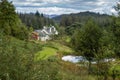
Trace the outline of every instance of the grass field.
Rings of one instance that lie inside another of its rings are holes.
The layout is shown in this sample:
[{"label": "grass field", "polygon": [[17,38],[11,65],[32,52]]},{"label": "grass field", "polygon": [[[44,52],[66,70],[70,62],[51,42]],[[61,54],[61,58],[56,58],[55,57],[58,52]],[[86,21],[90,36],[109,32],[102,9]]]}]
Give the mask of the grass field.
[{"label": "grass field", "polygon": [[41,60],[46,59],[49,57],[57,54],[58,53],[60,53],[64,55],[73,53],[74,51],[69,47],[65,45],[55,41],[51,41],[47,42],[43,44],[42,43],[43,47],[42,50],[36,53],[35,58],[35,60],[40,60],[43,59]]},{"label": "grass field", "polygon": [[36,55],[36,60],[44,59],[48,59],[47,58],[56,54],[57,50],[53,48],[49,47],[43,47],[42,51],[39,51]]}]

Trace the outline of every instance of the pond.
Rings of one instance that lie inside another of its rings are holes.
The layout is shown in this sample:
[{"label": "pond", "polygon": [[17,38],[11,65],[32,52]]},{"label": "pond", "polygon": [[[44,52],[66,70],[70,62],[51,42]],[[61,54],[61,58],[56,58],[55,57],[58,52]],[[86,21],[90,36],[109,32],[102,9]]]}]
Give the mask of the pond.
[{"label": "pond", "polygon": [[[81,56],[68,55],[67,56],[63,56],[62,59],[64,61],[72,62],[73,63],[84,62],[88,62],[88,61],[85,57]],[[106,58],[101,60],[103,62],[115,61],[115,59],[113,58]],[[98,63],[95,61],[90,62],[93,64],[94,64]]]},{"label": "pond", "polygon": [[87,61],[83,56],[79,56],[67,55],[68,56],[63,56],[62,59],[64,61],[68,61],[73,63],[77,63],[81,61],[82,62],[83,61]]}]

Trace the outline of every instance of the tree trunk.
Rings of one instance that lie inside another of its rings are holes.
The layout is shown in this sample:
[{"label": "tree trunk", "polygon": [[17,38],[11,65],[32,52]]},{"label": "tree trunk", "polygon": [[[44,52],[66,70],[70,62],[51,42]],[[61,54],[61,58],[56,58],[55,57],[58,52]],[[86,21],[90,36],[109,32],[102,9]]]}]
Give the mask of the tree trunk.
[{"label": "tree trunk", "polygon": [[88,74],[92,73],[91,72],[91,61],[89,61],[88,70]]},{"label": "tree trunk", "polygon": [[112,75],[113,74],[112,76],[113,80],[117,79],[116,78],[115,71],[113,69],[112,73],[113,71]]},{"label": "tree trunk", "polygon": [[106,74],[104,77],[104,80],[108,80],[106,79],[108,78]]}]

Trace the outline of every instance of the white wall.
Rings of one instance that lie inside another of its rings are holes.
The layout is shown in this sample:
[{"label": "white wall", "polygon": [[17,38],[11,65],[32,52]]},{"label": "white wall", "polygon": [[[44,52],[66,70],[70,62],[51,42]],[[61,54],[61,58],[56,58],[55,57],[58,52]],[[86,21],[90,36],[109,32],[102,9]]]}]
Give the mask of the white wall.
[{"label": "white wall", "polygon": [[41,42],[42,41],[50,40],[50,37],[47,35],[44,37],[39,37],[41,38]]}]

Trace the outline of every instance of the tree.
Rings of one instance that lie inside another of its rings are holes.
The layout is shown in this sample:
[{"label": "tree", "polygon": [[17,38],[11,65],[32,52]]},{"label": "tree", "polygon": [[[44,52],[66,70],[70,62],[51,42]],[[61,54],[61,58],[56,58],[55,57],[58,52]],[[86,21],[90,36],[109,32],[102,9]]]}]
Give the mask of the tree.
[{"label": "tree", "polygon": [[113,22],[114,20],[113,24],[112,29],[114,37],[114,43],[115,51],[116,57],[117,55],[120,59],[120,18],[114,18]]},{"label": "tree", "polygon": [[60,26],[64,26],[64,27],[72,25],[73,23],[78,22],[84,24],[87,22],[89,18],[93,18],[93,19],[96,23],[97,24],[102,27],[105,27],[110,24],[112,19],[110,18],[112,17],[106,14],[102,14],[91,12],[87,12],[89,11],[85,12],[81,12],[76,14],[71,14],[56,16],[58,17],[53,18],[56,22],[60,22]]},{"label": "tree", "polygon": [[36,11],[35,15],[38,17],[40,17],[40,15],[39,11]]},{"label": "tree", "polygon": [[120,3],[119,3],[114,7],[115,9],[118,13],[118,17],[114,17],[113,20],[113,24],[112,27],[113,25],[112,29],[114,36],[115,40],[114,38],[115,46],[115,51],[116,55],[120,58]]},{"label": "tree", "polygon": [[81,23],[75,22],[77,23],[74,23],[71,25],[67,27],[66,26],[65,32],[69,35],[73,35],[76,30],[79,29],[83,26]]},{"label": "tree", "polygon": [[99,49],[97,54],[95,54],[95,57],[97,61],[97,71],[98,79],[100,80],[102,79],[100,79],[102,75],[103,76],[104,80],[107,80],[108,76],[109,68],[110,70],[110,65],[111,61],[109,61],[105,62],[104,59],[114,58],[114,54],[115,56],[114,51],[114,45],[113,47],[114,44],[113,37],[114,39],[113,34],[111,31],[104,29],[102,29],[102,34],[103,34],[101,38],[100,37],[99,45],[100,43]]},{"label": "tree", "polygon": [[76,32],[73,37],[72,40],[73,45],[77,51],[81,52],[84,57],[89,61],[89,69],[90,71],[91,63],[91,62],[95,56],[95,54],[98,54],[98,51],[100,47],[100,43],[99,42],[102,36],[102,32],[100,28],[91,20],[89,20],[85,25],[85,26],[81,28],[81,30],[76,31]]},{"label": "tree", "polygon": [[113,40],[113,36],[112,32],[109,32],[111,31],[105,29],[105,28],[100,27],[91,20],[87,20],[89,21],[81,28],[76,30],[71,40],[72,45],[75,50],[79,53],[82,53],[78,55],[83,55],[89,62],[89,73],[92,73],[91,68],[91,61],[96,60],[97,62],[97,69],[96,71],[97,75],[101,75],[104,76],[104,80],[107,80],[108,72],[108,71],[110,67],[109,68],[109,63],[107,62],[106,64],[103,60],[106,58],[115,57],[113,56],[114,54],[114,48],[113,44],[114,44]]},{"label": "tree", "polygon": [[120,5],[119,1],[115,7],[114,5],[114,9],[118,12],[119,17],[120,15]]},{"label": "tree", "polygon": [[10,3],[6,0],[2,0],[2,2],[0,2],[0,28],[3,29],[6,34],[11,34],[11,26],[13,26],[13,23],[17,22],[16,21],[16,15],[14,6],[11,4],[11,1]]},{"label": "tree", "polygon": [[21,33],[21,29],[22,31],[22,32],[27,33],[24,31],[26,31],[25,27],[21,22],[17,14],[16,15],[14,4],[13,6],[12,2],[8,2],[7,0],[2,0],[0,3],[0,29],[4,30],[3,31],[3,33],[5,33],[7,35],[13,36],[19,38],[19,39],[23,39],[24,38],[20,38],[24,36],[19,36]]},{"label": "tree", "polygon": [[53,20],[43,16],[45,15],[43,14],[39,14],[39,12],[34,13],[36,14],[31,13],[29,14],[19,14],[19,16],[21,20],[26,26],[31,27],[32,25],[33,29],[40,29],[44,27],[42,26],[49,26],[50,24],[53,25],[54,25],[54,24]]}]

